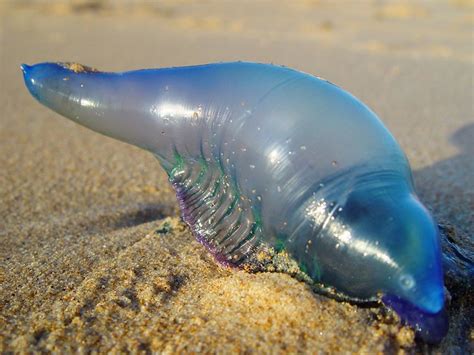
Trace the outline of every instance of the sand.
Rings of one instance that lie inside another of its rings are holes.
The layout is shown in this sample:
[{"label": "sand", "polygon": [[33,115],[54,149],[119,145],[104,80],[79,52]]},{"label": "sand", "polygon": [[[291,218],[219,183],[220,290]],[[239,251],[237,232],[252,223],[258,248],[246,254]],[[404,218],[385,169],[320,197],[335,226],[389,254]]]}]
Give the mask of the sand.
[{"label": "sand", "polygon": [[[474,225],[474,153],[472,1],[337,2],[309,1],[291,2],[219,2],[163,1],[158,3],[79,1],[66,2],[4,1],[0,3],[0,267],[0,351],[5,352],[178,352],[343,352],[366,353],[430,351],[456,353],[474,351],[472,282],[462,268],[472,262]],[[446,283],[451,295],[450,312],[451,327],[447,338],[435,348],[415,341],[412,330],[401,326],[394,314],[381,307],[359,307],[314,294],[308,285],[282,273],[250,273],[220,267],[182,224],[172,188],[152,155],[82,128],[39,105],[25,90],[18,64],[46,61],[77,62],[104,70],[128,70],[147,67],[174,66],[231,60],[245,60],[283,64],[326,78],[355,94],[377,112],[399,141],[411,162],[419,195],[443,227],[444,249],[462,269],[446,269]]]}]

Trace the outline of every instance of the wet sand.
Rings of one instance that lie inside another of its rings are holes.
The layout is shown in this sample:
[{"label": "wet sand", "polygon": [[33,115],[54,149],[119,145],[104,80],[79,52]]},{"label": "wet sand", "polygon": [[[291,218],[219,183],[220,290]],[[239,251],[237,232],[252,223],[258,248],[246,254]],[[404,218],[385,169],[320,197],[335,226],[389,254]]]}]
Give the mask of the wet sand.
[{"label": "wet sand", "polygon": [[[291,3],[277,2],[207,2],[202,5],[189,1],[127,4],[90,1],[57,2],[9,1],[0,2],[0,113],[0,350],[4,352],[74,351],[159,352],[356,352],[360,353],[430,351],[458,353],[473,351],[473,295],[459,249],[468,263],[473,254],[474,214],[474,153],[472,1],[393,2],[330,2],[309,0]],[[383,308],[358,307],[314,294],[308,285],[282,273],[251,273],[219,267],[180,221],[178,207],[163,170],[149,153],[97,134],[64,119],[35,102],[24,87],[18,64],[46,61],[74,61],[109,71],[193,64],[232,60],[271,62],[290,66],[328,79],[353,93],[377,112],[401,144],[411,163],[420,197],[444,228],[444,249],[461,269],[447,269],[446,282],[452,298],[449,308],[451,325],[448,337],[435,348],[414,341],[412,329],[400,326],[395,316]]]}]

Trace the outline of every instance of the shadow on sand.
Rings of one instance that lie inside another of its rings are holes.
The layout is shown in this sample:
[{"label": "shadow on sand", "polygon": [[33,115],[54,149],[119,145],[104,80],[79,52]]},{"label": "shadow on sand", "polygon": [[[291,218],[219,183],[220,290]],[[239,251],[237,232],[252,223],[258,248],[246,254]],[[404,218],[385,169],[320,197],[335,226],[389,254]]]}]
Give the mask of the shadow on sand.
[{"label": "shadow on sand", "polygon": [[471,322],[474,317],[474,298],[472,292],[474,285],[474,242],[473,238],[474,230],[474,122],[462,127],[451,136],[450,142],[458,148],[459,153],[451,158],[443,160],[425,168],[414,171],[414,177],[419,197],[432,212],[439,224],[442,244],[446,286],[450,293],[449,313],[450,317],[450,330],[448,336],[440,346],[452,350],[456,348],[462,352],[469,348],[469,333],[472,326]]},{"label": "shadow on sand", "polygon": [[418,193],[421,199],[431,210],[440,225],[444,253],[447,273],[455,273],[459,276],[469,277],[472,284],[474,251],[474,241],[472,237],[474,230],[474,122],[457,130],[450,138],[450,142],[458,148],[459,153],[455,156],[414,172],[414,177]]}]

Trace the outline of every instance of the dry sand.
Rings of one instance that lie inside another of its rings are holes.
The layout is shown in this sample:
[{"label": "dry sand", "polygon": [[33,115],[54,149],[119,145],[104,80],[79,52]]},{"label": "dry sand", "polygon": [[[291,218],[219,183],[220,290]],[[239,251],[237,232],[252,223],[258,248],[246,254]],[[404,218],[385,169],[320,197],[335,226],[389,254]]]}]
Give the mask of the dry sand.
[{"label": "dry sand", "polygon": [[0,1],[0,114],[0,351],[5,352],[46,351],[191,352],[395,352],[430,351],[458,353],[473,351],[473,305],[472,286],[463,271],[447,270],[446,282],[452,296],[450,307],[451,328],[448,337],[435,349],[413,341],[413,331],[399,325],[394,315],[383,308],[362,308],[315,295],[307,285],[283,274],[269,273],[252,274],[219,267],[180,221],[174,195],[161,168],[149,154],[87,130],[54,114],[34,101],[24,88],[18,64],[46,61],[75,61],[105,70],[123,70],[235,60],[281,63],[327,78],[355,94],[376,111],[400,142],[411,162],[420,196],[444,228],[446,252],[455,257],[461,247],[468,263],[473,254],[474,211],[473,18],[473,1],[349,2],[304,1],[292,2],[230,2],[210,1],[203,4],[187,1],[135,2],[133,7],[126,2],[73,1],[69,2]]}]

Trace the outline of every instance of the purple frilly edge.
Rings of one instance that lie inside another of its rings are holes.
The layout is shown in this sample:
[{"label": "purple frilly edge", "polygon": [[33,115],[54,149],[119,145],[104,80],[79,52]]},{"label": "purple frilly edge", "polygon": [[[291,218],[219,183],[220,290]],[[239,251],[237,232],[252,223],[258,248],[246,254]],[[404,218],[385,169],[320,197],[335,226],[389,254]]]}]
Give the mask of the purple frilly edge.
[{"label": "purple frilly edge", "polygon": [[181,216],[184,221],[190,228],[193,234],[197,241],[201,244],[212,254],[215,259],[221,266],[235,268],[239,268],[239,266],[232,262],[216,249],[216,247],[210,244],[206,237],[194,228],[196,222],[194,218],[192,217],[190,209],[185,202],[185,193],[181,187],[177,183],[172,183],[173,188],[174,187],[181,213]]}]

